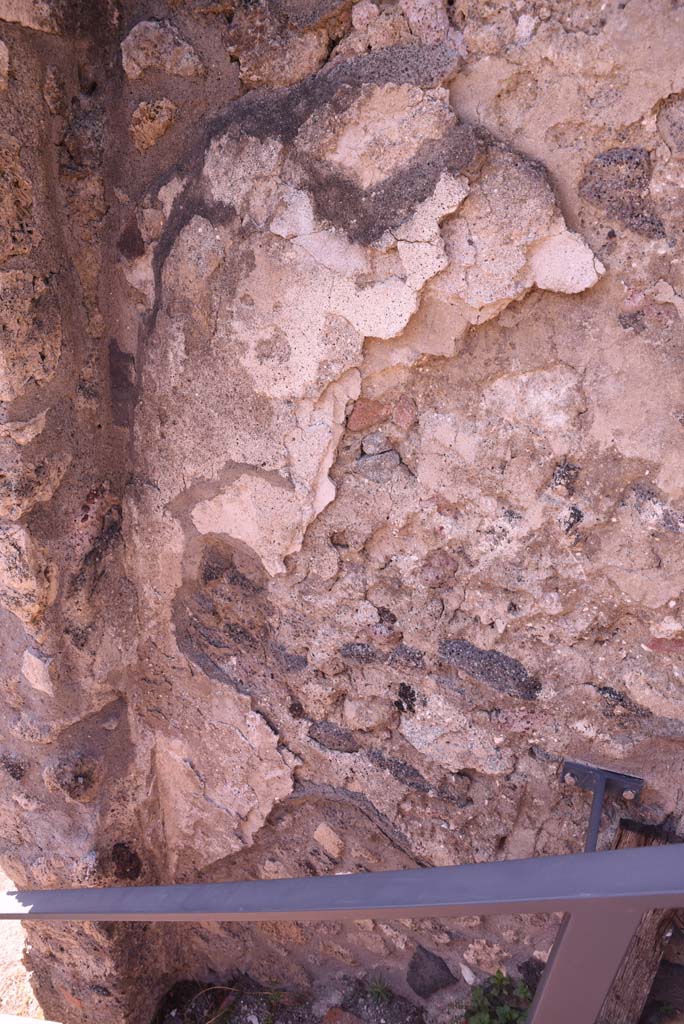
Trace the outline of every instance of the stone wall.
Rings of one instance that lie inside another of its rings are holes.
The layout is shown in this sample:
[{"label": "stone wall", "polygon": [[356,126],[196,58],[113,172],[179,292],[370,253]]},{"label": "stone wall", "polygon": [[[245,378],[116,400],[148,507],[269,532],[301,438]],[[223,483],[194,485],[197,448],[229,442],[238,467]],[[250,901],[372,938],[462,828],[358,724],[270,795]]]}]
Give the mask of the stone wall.
[{"label": "stone wall", "polygon": [[[603,763],[647,778],[641,818],[678,828],[682,814],[684,499],[683,272],[684,8],[670,0],[449,0],[147,0],[0,0],[0,586],[2,713],[0,863],[17,885],[34,887],[282,877],[566,853],[580,849],[588,801],[560,781],[563,756]],[[237,968],[262,982],[321,988],[376,969],[417,1002],[416,947],[439,954],[454,980],[426,1005],[435,1018],[463,1002],[474,979],[548,953],[556,922],[521,918],[343,926],[33,926],[29,962],[45,1013],[73,1024],[148,1020],[159,994],[179,977],[224,978]],[[611,807],[604,822],[606,843],[624,807]]]}]

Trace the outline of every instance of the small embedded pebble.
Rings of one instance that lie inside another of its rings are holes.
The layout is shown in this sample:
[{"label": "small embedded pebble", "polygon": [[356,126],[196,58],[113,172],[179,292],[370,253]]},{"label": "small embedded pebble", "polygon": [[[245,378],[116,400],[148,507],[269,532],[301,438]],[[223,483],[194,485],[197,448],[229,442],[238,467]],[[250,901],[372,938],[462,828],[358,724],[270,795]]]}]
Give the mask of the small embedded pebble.
[{"label": "small embedded pebble", "polygon": [[401,461],[397,451],[390,450],[377,455],[365,455],[360,458],[357,463],[358,472],[363,476],[369,480],[376,483],[383,483],[388,481],[392,476]]},{"label": "small embedded pebble", "polygon": [[363,439],[361,447],[365,455],[375,455],[384,453],[391,450],[391,446],[382,432],[378,431],[366,435]]}]

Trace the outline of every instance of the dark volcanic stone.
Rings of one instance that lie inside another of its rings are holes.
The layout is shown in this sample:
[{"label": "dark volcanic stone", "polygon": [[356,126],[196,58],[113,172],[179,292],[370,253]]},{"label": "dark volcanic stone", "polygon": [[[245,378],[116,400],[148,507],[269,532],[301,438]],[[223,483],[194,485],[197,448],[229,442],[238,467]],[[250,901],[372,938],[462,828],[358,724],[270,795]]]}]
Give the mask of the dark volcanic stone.
[{"label": "dark volcanic stone", "polygon": [[359,749],[359,745],[352,733],[330,722],[321,721],[313,723],[309,731],[309,736],[319,744],[329,749],[347,753],[356,753]]},{"label": "dark volcanic stone", "polygon": [[541,684],[532,679],[522,664],[514,659],[497,651],[481,649],[464,640],[449,640],[440,642],[439,653],[447,663],[466,672],[474,678],[489,685],[502,692],[525,699],[535,699]]},{"label": "dark volcanic stone", "polygon": [[386,770],[395,778],[408,787],[424,794],[428,794],[432,788],[430,784],[416,768],[398,759],[386,757],[381,751],[373,749],[368,752],[368,758],[375,766]]},{"label": "dark volcanic stone", "polygon": [[436,992],[456,982],[455,978],[443,959],[430,951],[418,945],[409,964],[407,975],[407,982],[414,992],[422,998],[428,998]]},{"label": "dark volcanic stone", "polygon": [[401,462],[399,454],[395,451],[390,450],[379,454],[371,454],[362,456],[357,462],[357,469],[358,473],[374,483],[387,483]]},{"label": "dark volcanic stone", "polygon": [[364,664],[369,664],[384,660],[381,652],[369,644],[363,643],[346,643],[340,649],[340,655],[345,659]]},{"label": "dark volcanic stone", "polygon": [[519,965],[519,972],[522,979],[533,994],[536,991],[545,968],[545,963],[540,959],[533,956]]},{"label": "dark volcanic stone", "polygon": [[399,711],[404,712],[414,713],[416,709],[417,694],[413,687],[402,681],[399,686],[398,699],[394,703]]},{"label": "dark volcanic stone", "polygon": [[392,651],[389,661],[392,665],[399,664],[417,668],[423,668],[424,653],[417,649],[401,643]]},{"label": "dark volcanic stone", "polygon": [[636,333],[643,333],[646,329],[645,315],[643,311],[636,311],[628,313],[623,313],[619,314],[617,319],[623,330],[632,330]]},{"label": "dark volcanic stone", "polygon": [[652,171],[650,155],[647,150],[637,147],[608,149],[597,155],[588,166],[579,187],[580,195],[632,230],[646,237],[653,238],[664,238],[665,230],[663,224],[648,197],[648,188]]}]

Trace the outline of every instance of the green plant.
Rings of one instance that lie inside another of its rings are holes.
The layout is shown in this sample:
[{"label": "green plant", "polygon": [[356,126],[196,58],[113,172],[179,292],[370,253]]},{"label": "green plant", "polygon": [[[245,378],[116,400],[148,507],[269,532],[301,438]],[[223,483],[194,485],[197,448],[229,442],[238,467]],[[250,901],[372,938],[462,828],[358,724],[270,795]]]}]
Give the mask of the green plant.
[{"label": "green plant", "polygon": [[264,1024],[274,1024],[275,1019],[278,1008],[284,1004],[285,1000],[285,993],[280,990],[273,990],[266,993],[267,996],[268,1008],[266,1015]]},{"label": "green plant", "polygon": [[376,977],[368,980],[367,989],[368,993],[375,1002],[385,1004],[389,1002],[392,994],[391,990],[381,978]]},{"label": "green plant", "polygon": [[515,982],[498,970],[485,984],[472,990],[470,1006],[466,1009],[465,1024],[522,1024],[526,1020],[527,1012],[532,1000],[532,993],[523,981]]}]

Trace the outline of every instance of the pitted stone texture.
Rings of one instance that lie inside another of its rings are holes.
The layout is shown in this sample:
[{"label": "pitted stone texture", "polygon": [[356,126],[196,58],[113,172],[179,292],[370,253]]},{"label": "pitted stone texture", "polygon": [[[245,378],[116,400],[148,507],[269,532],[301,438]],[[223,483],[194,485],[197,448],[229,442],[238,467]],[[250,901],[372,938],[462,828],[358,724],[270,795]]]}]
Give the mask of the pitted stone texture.
[{"label": "pitted stone texture", "polygon": [[0,441],[0,459],[4,468],[0,479],[0,517],[14,521],[27,514],[38,503],[44,503],[50,500],[59,486],[71,460],[71,456],[67,454],[48,456],[33,462],[14,442]]},{"label": "pitted stone texture", "polygon": [[59,33],[61,26],[61,18],[62,4],[57,0],[0,0],[0,20],[19,24],[24,27],[47,33]]},{"label": "pitted stone texture", "polygon": [[0,39],[0,92],[7,90],[9,69],[9,50],[5,42]]},{"label": "pitted stone texture", "polygon": [[191,79],[203,74],[204,70],[201,61],[192,46],[182,38],[176,27],[167,20],[148,20],[140,22],[134,26],[121,44],[123,68],[127,77],[132,80],[139,79],[147,70],[161,71],[167,74]]},{"label": "pitted stone texture", "polygon": [[19,525],[0,526],[0,604],[27,624],[36,623],[54,598],[57,581],[54,570],[49,564],[43,551],[31,538],[27,530]]},{"label": "pitted stone texture", "polygon": [[0,401],[11,401],[24,392],[31,382],[40,383],[50,380],[54,375],[61,350],[62,338],[60,320],[52,285],[34,274],[16,270],[0,272],[0,326],[3,332],[3,347],[0,353]]},{"label": "pitted stone texture", "polygon": [[490,730],[487,715],[470,712],[467,716],[458,710],[458,704],[438,694],[432,694],[425,706],[418,709],[414,715],[402,717],[400,731],[409,743],[431,760],[453,772],[472,770],[488,775],[507,775],[516,764],[512,752],[497,744]]},{"label": "pitted stone texture", "polygon": [[521,663],[502,652],[491,650],[482,650],[466,641],[445,641],[440,644],[440,654],[447,663],[461,669],[469,675],[485,683],[502,692],[525,699],[532,699],[540,688],[531,678]]},{"label": "pitted stone texture", "polygon": [[448,93],[444,90],[423,90],[413,85],[389,83],[385,85],[364,85],[359,98],[330,124],[330,111],[324,108],[316,112],[301,128],[297,137],[297,147],[316,157],[325,160],[364,189],[378,184],[416,156],[422,144],[442,138],[455,118],[448,104]]},{"label": "pitted stone texture", "polygon": [[211,698],[192,730],[185,723],[180,735],[157,734],[155,746],[155,765],[160,787],[161,811],[169,848],[171,870],[180,862],[198,869],[250,845],[274,805],[291,793],[294,759],[285,757],[278,749],[278,738],[261,717],[250,710],[250,701],[224,690]]},{"label": "pitted stone texture", "polygon": [[137,149],[142,152],[155,145],[174,123],[177,110],[176,105],[166,97],[152,101],[142,101],[133,113],[131,120],[130,132]]},{"label": "pitted stone texture", "polygon": [[[223,533],[250,545],[271,573],[285,571],[284,559],[300,549],[306,529],[335,496],[329,474],[342,431],[346,401],[358,397],[364,338],[393,339],[405,329],[420,307],[423,289],[432,279],[456,322],[453,339],[482,314],[490,316],[538,282],[571,292],[588,286],[598,278],[593,256],[581,240],[566,230],[545,176],[523,160],[493,147],[481,179],[470,181],[449,171],[454,156],[447,143],[458,130],[444,91],[408,83],[374,83],[362,87],[357,99],[344,88],[331,94],[327,79],[320,75],[313,88],[322,89],[327,102],[307,116],[306,107],[296,109],[300,124],[289,145],[277,136],[238,134],[232,126],[212,139],[203,164],[202,187],[221,215],[192,216],[178,234],[162,269],[156,332],[168,341],[152,349],[143,388],[139,429],[149,441],[158,433],[152,410],[172,381],[204,379],[206,360],[199,358],[198,339],[215,362],[202,394],[203,415],[211,415],[237,364],[241,375],[230,384],[232,429],[207,436],[190,401],[180,409],[185,463],[204,479],[217,481],[231,465],[230,480],[191,512],[194,524],[203,533]],[[380,231],[375,246],[363,245],[321,212],[316,185],[321,168],[352,191],[360,205],[382,188],[392,226]],[[389,454],[361,460],[358,472],[377,483],[388,482],[400,456]],[[445,166],[428,187],[421,164],[429,152]],[[161,487],[173,499],[178,478],[172,467],[182,453],[175,450]],[[487,225],[486,208],[500,218]],[[244,100],[245,117],[251,117],[251,101]],[[469,240],[478,223],[477,245]],[[519,208],[510,210],[511,191]],[[274,472],[283,479],[259,477]]]},{"label": "pitted stone texture", "polygon": [[10,439],[19,445],[24,445],[28,444],[36,438],[43,430],[45,426],[47,415],[47,410],[26,421],[11,421],[0,424],[0,439]]},{"label": "pitted stone texture", "polygon": [[616,147],[599,154],[588,164],[580,186],[580,194],[590,202],[602,208],[612,219],[642,235],[652,238],[661,238],[665,236],[665,228],[648,196],[648,188],[652,173],[650,153],[640,147]]},{"label": "pitted stone texture", "polygon": [[36,232],[33,221],[33,194],[31,182],[27,179],[21,160],[19,142],[7,134],[0,132],[0,265],[11,257],[28,253],[40,237]]}]

